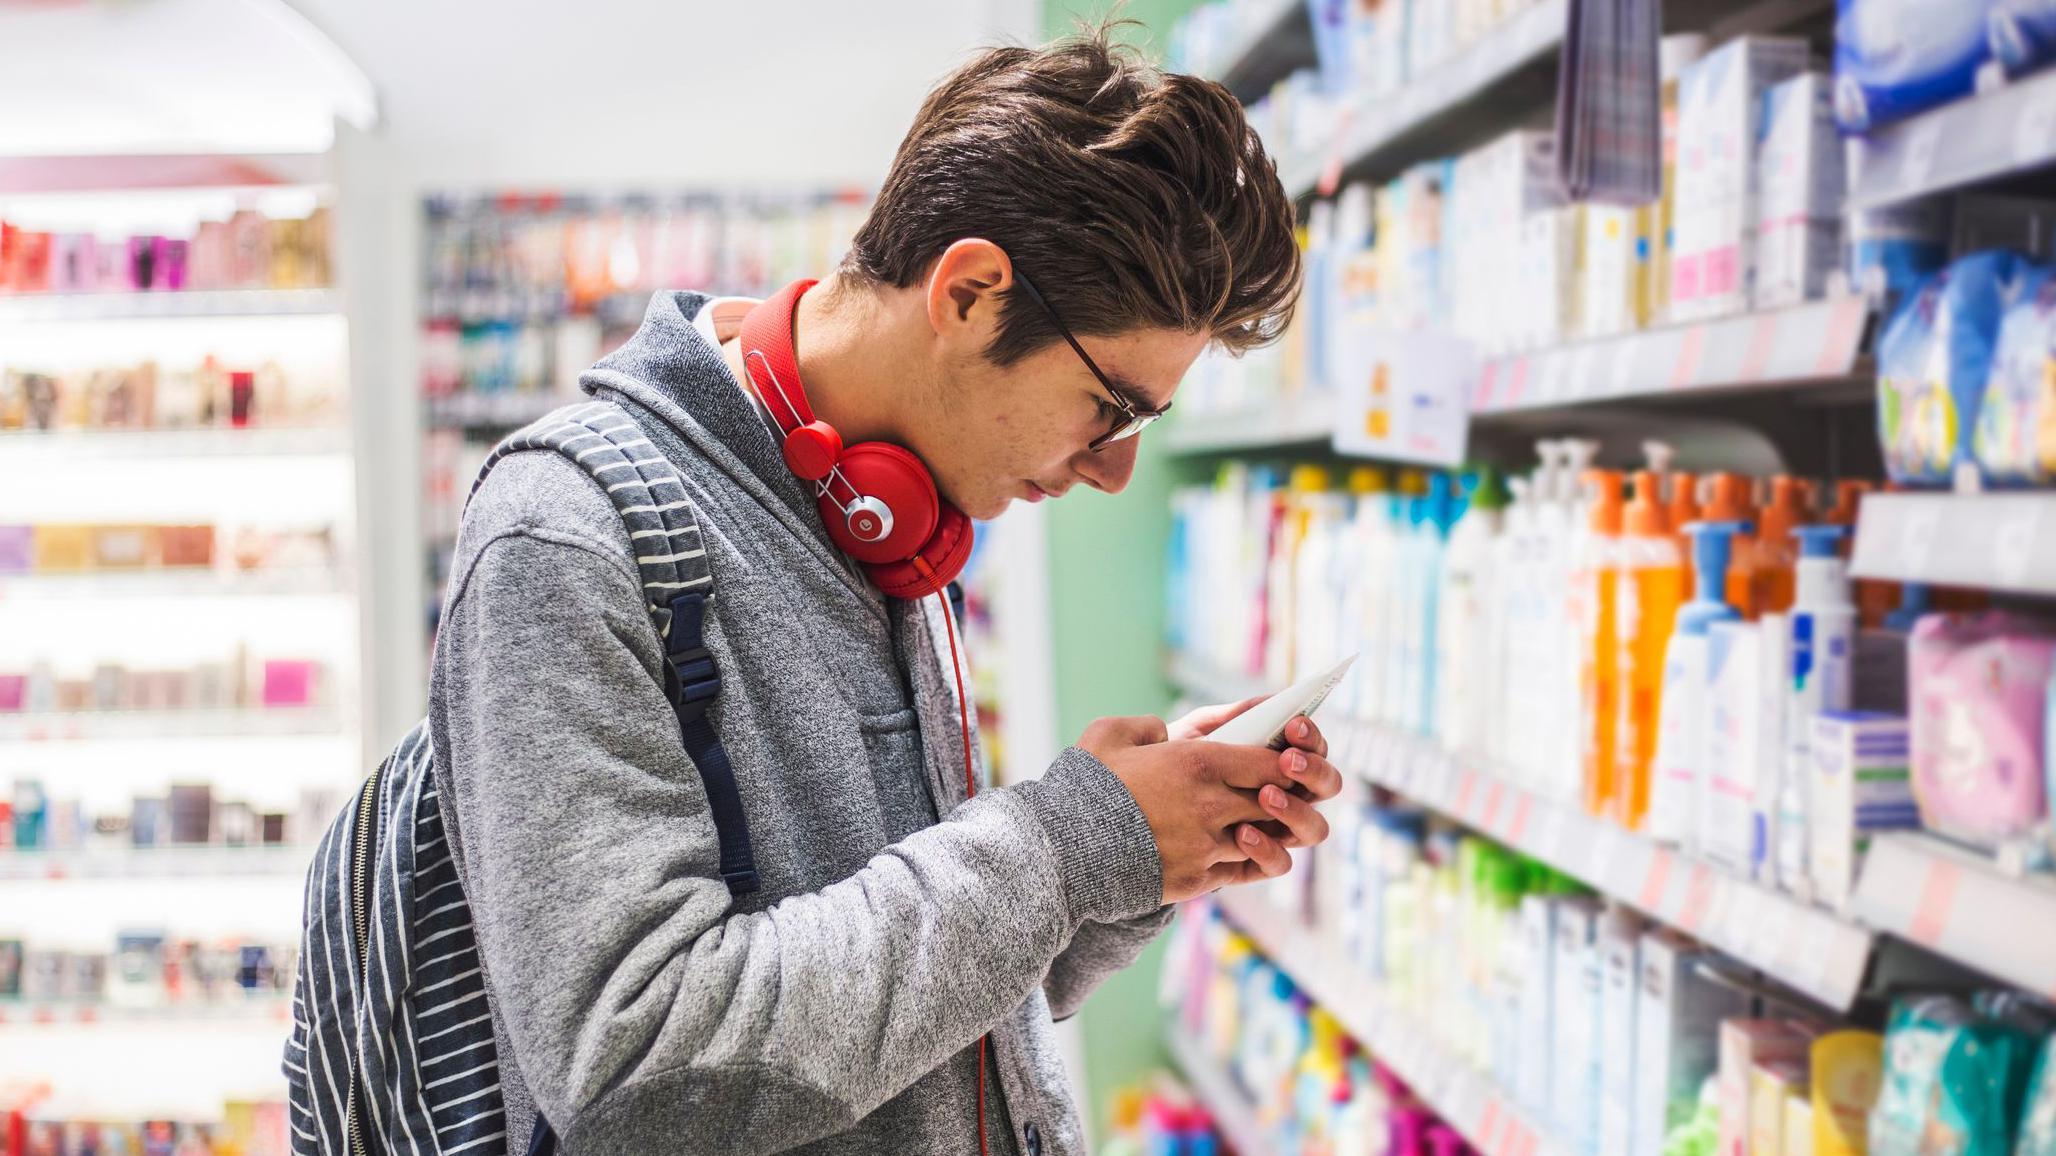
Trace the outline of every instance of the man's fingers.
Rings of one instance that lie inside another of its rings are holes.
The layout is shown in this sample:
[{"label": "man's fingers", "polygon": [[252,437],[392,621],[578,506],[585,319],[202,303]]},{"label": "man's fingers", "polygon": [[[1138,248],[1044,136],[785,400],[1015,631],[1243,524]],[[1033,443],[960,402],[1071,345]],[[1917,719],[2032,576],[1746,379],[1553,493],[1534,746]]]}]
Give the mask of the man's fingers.
[{"label": "man's fingers", "polygon": [[1297,847],[1312,846],[1325,840],[1329,832],[1328,822],[1308,801],[1282,789],[1273,786],[1263,788],[1258,794],[1258,801],[1270,817],[1284,824],[1291,833],[1286,844]]},{"label": "man's fingers", "polygon": [[1261,872],[1262,876],[1274,878],[1283,875],[1290,869],[1291,859],[1284,845],[1252,824],[1243,824],[1237,828],[1237,843],[1247,856],[1249,865]]},{"label": "man's fingers", "polygon": [[1168,728],[1170,737],[1176,740],[1188,740],[1201,738],[1263,700],[1265,696],[1257,695],[1234,703],[1210,705],[1196,708],[1179,719]]},{"label": "man's fingers", "polygon": [[1285,733],[1287,741],[1293,746],[1325,758],[1329,751],[1328,744],[1324,734],[1308,716],[1300,715],[1289,721]]},{"label": "man's fingers", "polygon": [[1341,792],[1342,779],[1339,771],[1321,755],[1289,747],[1280,757],[1281,770],[1293,784],[1304,789],[1302,794],[1317,802],[1332,798]]},{"label": "man's fingers", "polygon": [[1276,785],[1285,790],[1297,785],[1283,770],[1281,755],[1266,748],[1233,744],[1195,743],[1191,754],[1222,784],[1240,789],[1253,791],[1265,785]]},{"label": "man's fingers", "polygon": [[1104,759],[1105,753],[1129,747],[1148,745],[1164,742],[1169,737],[1164,720],[1153,716],[1101,717],[1086,728],[1078,745]]}]

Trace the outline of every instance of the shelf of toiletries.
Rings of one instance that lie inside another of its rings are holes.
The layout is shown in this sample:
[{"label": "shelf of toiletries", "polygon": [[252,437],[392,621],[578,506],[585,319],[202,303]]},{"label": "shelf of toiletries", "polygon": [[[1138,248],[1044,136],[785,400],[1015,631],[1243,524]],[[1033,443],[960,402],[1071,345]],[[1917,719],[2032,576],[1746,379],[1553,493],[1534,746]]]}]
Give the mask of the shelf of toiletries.
[{"label": "shelf of toiletries", "polygon": [[[1563,36],[1568,10],[1567,0],[1535,0],[1491,25],[1480,28],[1458,49],[1446,48],[1426,67],[1413,67],[1401,81],[1374,80],[1372,92],[1353,92],[1326,115],[1327,132],[1313,131],[1316,141],[1281,141],[1280,134],[1266,134],[1280,160],[1279,176],[1293,199],[1309,197],[1342,172],[1357,170],[1387,172],[1402,164],[1429,155],[1453,142],[1438,139],[1437,126],[1469,106],[1494,104],[1505,82],[1556,52]],[[1310,92],[1289,97],[1307,102],[1320,99]],[[1429,5],[1421,10],[1439,12],[1455,5]]]},{"label": "shelf of toiletries", "polygon": [[225,1101],[218,1114],[205,1118],[123,1118],[107,1112],[73,1113],[64,1104],[41,1103],[37,1090],[31,1089],[16,1108],[5,1095],[0,1095],[0,1131],[19,1136],[24,1156],[77,1153],[170,1154],[185,1156],[287,1156],[291,1152],[289,1107],[283,1096]]},{"label": "shelf of toiletries", "polygon": [[341,295],[332,289],[238,289],[94,293],[0,294],[0,324],[40,322],[119,321],[161,318],[219,318],[294,317],[338,314],[342,311]]},{"label": "shelf of toiletries", "polygon": [[312,856],[311,846],[284,844],[243,846],[213,845],[120,846],[111,848],[95,845],[64,851],[0,850],[0,880],[17,882],[104,879],[209,879],[263,876],[297,876],[304,873]]},{"label": "shelf of toiletries", "polygon": [[1559,406],[1671,396],[1686,391],[1724,390],[1818,381],[1853,381],[1859,376],[1870,306],[1861,298],[1843,297],[1582,341],[1547,349],[1484,360],[1468,406],[1474,415],[1520,412]]},{"label": "shelf of toiletries", "polygon": [[0,430],[0,455],[15,463],[40,458],[69,461],[97,461],[113,459],[189,459],[251,456],[288,457],[332,457],[350,453],[349,430],[340,426],[326,426],[229,428]]},{"label": "shelf of toiletries", "polygon": [[1873,945],[1870,931],[1855,922],[1754,883],[1572,807],[1558,805],[1509,783],[1504,776],[1473,769],[1434,743],[1376,726],[1339,720],[1326,724],[1338,766],[1496,839],[1661,922],[1692,935],[1829,1006],[1846,1009],[1858,994]]},{"label": "shelf of toiletries", "polygon": [[2056,491],[1991,491],[1979,493],[1885,493],[1867,499],[1857,526],[1851,569],[1858,577],[2056,597]]},{"label": "shelf of toiletries", "polygon": [[1267,1140],[1256,1122],[1254,1110],[1247,1097],[1220,1063],[1207,1053],[1203,1044],[1174,1026],[1166,1032],[1166,1045],[1178,1070],[1205,1111],[1219,1136],[1237,1156],[1283,1156]]},{"label": "shelf of toiletries", "polygon": [[1434,1031],[1356,963],[1334,939],[1275,906],[1260,888],[1240,887],[1215,893],[1220,911],[1345,1030],[1404,1083],[1405,1087],[1482,1156],[1559,1156],[1570,1151],[1552,1137],[1550,1130],[1517,1105],[1510,1090],[1444,1045]]},{"label": "shelf of toiletries", "polygon": [[1337,417],[1332,397],[1323,393],[1290,395],[1251,410],[1200,413],[1188,418],[1180,413],[1166,434],[1166,444],[1174,453],[1193,454],[1300,447],[1332,442]]},{"label": "shelf of toiletries", "polygon": [[555,410],[583,399],[583,394],[554,388],[532,390],[489,392],[463,392],[429,399],[429,423],[432,428],[471,430],[510,430],[526,425]]},{"label": "shelf of toiletries", "polygon": [[284,1024],[290,1022],[290,993],[266,993],[236,999],[152,1007],[128,1007],[102,1002],[62,1000],[10,1000],[0,997],[0,1025],[84,1027],[95,1025],[173,1025],[200,1029],[243,1024],[257,1025]]},{"label": "shelf of toiletries", "polygon": [[1227,3],[1201,5],[1172,30],[1171,54],[1183,70],[1217,80],[1240,100],[1255,100],[1293,72],[1314,65],[1313,25],[1306,0],[1231,0]]}]

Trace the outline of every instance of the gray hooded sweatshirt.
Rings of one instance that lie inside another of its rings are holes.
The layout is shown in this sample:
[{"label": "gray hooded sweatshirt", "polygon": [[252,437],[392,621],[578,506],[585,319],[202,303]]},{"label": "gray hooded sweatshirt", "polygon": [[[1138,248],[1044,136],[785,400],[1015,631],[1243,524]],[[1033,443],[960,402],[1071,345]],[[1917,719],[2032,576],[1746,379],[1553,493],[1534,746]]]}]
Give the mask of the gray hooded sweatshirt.
[{"label": "gray hooded sweatshirt", "polygon": [[433,668],[430,717],[448,836],[473,910],[508,1102],[509,1148],[523,1152],[538,1110],[570,1153],[976,1153],[980,1081],[977,1040],[990,1033],[983,1090],[993,1154],[1084,1156],[1084,1139],[1051,1028],[1164,927],[1160,861],[1146,820],[1121,781],[1084,750],[1067,749],[1039,780],[965,797],[962,738],[941,600],[887,601],[828,540],[810,494],[784,466],[776,442],[693,319],[707,298],[671,291],[656,296],[636,337],[583,376],[586,392],[619,404],[680,469],[697,512],[716,585],[706,641],[725,682],[711,714],[734,764],[763,887],[732,898],[719,873],[715,826],[661,685],[662,648],[641,595],[633,550],[609,500],[581,469],[553,452],[516,453],[494,468],[464,514]]}]

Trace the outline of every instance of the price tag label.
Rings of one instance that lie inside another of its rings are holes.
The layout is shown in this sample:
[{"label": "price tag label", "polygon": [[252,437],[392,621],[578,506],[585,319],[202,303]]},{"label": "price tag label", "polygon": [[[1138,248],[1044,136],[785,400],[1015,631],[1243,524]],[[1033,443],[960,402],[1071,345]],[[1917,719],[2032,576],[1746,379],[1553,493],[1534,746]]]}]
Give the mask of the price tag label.
[{"label": "price tag label", "polygon": [[2033,165],[2049,159],[2056,151],[2056,87],[2044,85],[2025,104],[2014,124],[2013,141],[2013,160],[2019,166]]},{"label": "price tag label", "polygon": [[1490,412],[1494,407],[1494,389],[1503,370],[1504,362],[1496,359],[1486,362],[1482,367],[1472,400],[1472,408],[1474,412]]},{"label": "price tag label", "polygon": [[1501,784],[1495,780],[1489,782],[1485,791],[1479,826],[1488,833],[1497,833],[1497,823],[1501,807],[1503,791]]},{"label": "price tag label", "polygon": [[1922,885],[1907,931],[1908,937],[1925,947],[1934,948],[1939,945],[1946,931],[1961,881],[1961,869],[1957,864],[1940,858],[1929,859],[1927,875]]},{"label": "price tag label", "polygon": [[1502,1109],[1497,1096],[1487,1098],[1482,1110],[1477,1127],[1477,1145],[1480,1151],[1490,1153],[1495,1152],[1503,1119]]},{"label": "price tag label", "polygon": [[1794,985],[1803,991],[1826,994],[1827,980],[1833,961],[1837,927],[1830,919],[1815,913],[1807,913],[1801,920],[1801,926],[1793,941],[1797,954],[1789,960],[1786,972]]},{"label": "price tag label", "polygon": [[1741,953],[1746,961],[1762,966],[1770,966],[1778,959],[1788,940],[1794,906],[1781,898],[1768,897],[1759,903],[1755,924],[1741,941],[1746,950]]},{"label": "price tag label", "polygon": [[1692,383],[1699,374],[1707,337],[1707,328],[1703,325],[1695,325],[1682,333],[1678,352],[1668,384],[1669,388],[1677,389]]},{"label": "price tag label", "polygon": [[1685,896],[1676,920],[1678,926],[1690,934],[1697,935],[1705,924],[1713,905],[1716,888],[1716,880],[1712,871],[1702,865],[1694,864],[1688,877]]},{"label": "price tag label", "polygon": [[1816,373],[1823,377],[1846,374],[1852,366],[1861,332],[1869,312],[1867,302],[1861,298],[1848,298],[1833,303],[1819,360],[1815,367]]},{"label": "price tag label", "polygon": [[1637,905],[1652,913],[1659,912],[1668,887],[1673,857],[1667,849],[1658,848],[1651,857],[1643,878]]},{"label": "price tag label", "polygon": [[1532,798],[1524,792],[1518,792],[1515,797],[1512,814],[1507,827],[1506,836],[1507,842],[1516,847],[1524,847],[1532,806]]},{"label": "price tag label", "polygon": [[1939,117],[1930,116],[1914,121],[1904,129],[1899,176],[1903,193],[1909,194],[1921,191],[1932,177],[1943,127]]},{"label": "price tag label", "polygon": [[1458,776],[1452,810],[1459,818],[1469,818],[1471,814],[1471,802],[1477,786],[1477,776],[1473,771],[1465,770]]},{"label": "price tag label", "polygon": [[1573,352],[1565,386],[1570,398],[1576,400],[1590,399],[1600,394],[1600,384],[1596,379],[1595,367],[1599,354],[1594,344],[1588,342],[1576,346]]},{"label": "price tag label", "polygon": [[2043,502],[2036,498],[2010,498],[2003,503],[1992,537],[1993,567],[1998,586],[2018,588],[2026,586],[2032,564]]},{"label": "price tag label", "polygon": [[1540,814],[1540,833],[1536,845],[1536,853],[1547,863],[1561,869],[1567,860],[1566,836],[1566,812],[1554,804],[1542,803]]},{"label": "price tag label", "polygon": [[1777,314],[1765,314],[1756,318],[1752,325],[1749,345],[1737,379],[1744,382],[1755,382],[1763,379],[1776,343],[1778,320]]}]

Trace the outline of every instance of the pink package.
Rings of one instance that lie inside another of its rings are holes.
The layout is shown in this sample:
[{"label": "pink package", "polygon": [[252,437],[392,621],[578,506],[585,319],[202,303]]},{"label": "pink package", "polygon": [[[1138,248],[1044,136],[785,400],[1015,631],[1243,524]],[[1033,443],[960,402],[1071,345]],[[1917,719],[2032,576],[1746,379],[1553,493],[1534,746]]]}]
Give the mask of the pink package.
[{"label": "pink package", "polygon": [[0,712],[19,712],[25,709],[27,696],[27,676],[20,674],[0,674]]},{"label": "pink package", "polygon": [[316,663],[303,660],[266,660],[263,665],[263,679],[262,702],[265,707],[293,707],[312,705]]},{"label": "pink package", "polygon": [[1912,633],[1909,654],[1909,712],[1911,716],[1911,778],[1924,825],[1942,834],[1987,846],[2036,833],[2047,812],[2042,765],[2047,690],[2056,653],[2056,636],[2047,624],[2000,611],[1973,615],[1934,614],[1921,617]]},{"label": "pink package", "polygon": [[0,572],[31,570],[33,563],[33,527],[24,525],[0,525]]}]

